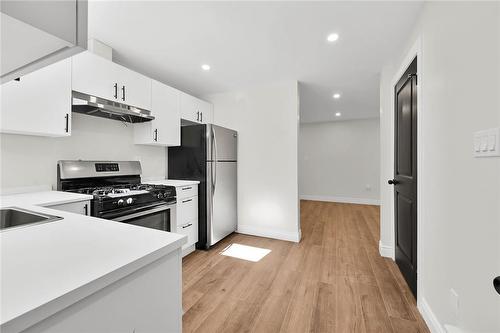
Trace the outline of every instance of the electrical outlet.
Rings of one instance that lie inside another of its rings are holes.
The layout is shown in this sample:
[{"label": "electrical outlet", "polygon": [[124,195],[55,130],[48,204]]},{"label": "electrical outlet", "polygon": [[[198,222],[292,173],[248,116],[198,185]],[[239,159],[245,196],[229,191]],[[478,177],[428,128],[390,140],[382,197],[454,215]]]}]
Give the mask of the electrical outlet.
[{"label": "electrical outlet", "polygon": [[452,288],[450,290],[450,303],[454,318],[457,322],[459,315],[459,297],[457,292]]}]

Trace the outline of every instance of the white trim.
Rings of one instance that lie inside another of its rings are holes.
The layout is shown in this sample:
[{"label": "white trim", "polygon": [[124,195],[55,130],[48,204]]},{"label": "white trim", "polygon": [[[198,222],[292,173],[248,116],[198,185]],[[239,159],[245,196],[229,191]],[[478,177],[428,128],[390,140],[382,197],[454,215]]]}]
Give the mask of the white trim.
[{"label": "white trim", "polygon": [[429,329],[432,333],[446,333],[446,331],[440,323],[424,297],[421,297],[420,301],[418,303],[418,309],[427,325]]},{"label": "white trim", "polygon": [[301,237],[299,231],[295,232],[285,231],[279,230],[275,230],[265,227],[261,227],[245,225],[238,225],[237,232],[243,234],[251,235],[255,236],[264,237],[282,240],[295,242],[299,242]]},{"label": "white trim", "polygon": [[394,248],[391,246],[384,245],[380,239],[379,244],[379,252],[382,257],[390,258],[394,260]]},{"label": "white trim", "polygon": [[190,246],[182,249],[182,257],[184,257],[195,251],[195,244],[193,244]]},{"label": "white trim", "polygon": [[[423,52],[422,37],[418,36],[402,62],[401,66],[391,82],[391,101],[395,101],[395,95],[394,88],[399,80],[411,63],[414,58],[417,57],[417,72],[418,76],[417,93],[417,105],[418,109],[417,114],[417,181],[417,268],[418,272],[417,279],[417,304],[423,298],[424,292],[424,288],[421,276],[423,276],[424,249],[423,245],[424,225],[423,193],[424,174],[423,171],[423,134],[422,130],[424,122],[424,116],[422,86],[424,85],[424,72],[422,58]],[[395,234],[394,225],[395,221],[393,208],[391,212],[391,242],[393,249],[393,258],[395,258]],[[394,139],[394,102],[391,102],[390,122],[390,135]],[[394,142],[392,143],[390,156],[394,157]],[[391,163],[392,171],[394,175],[394,163]]]},{"label": "white trim", "polygon": [[306,195],[300,195],[300,199],[303,200],[321,201],[328,202],[348,203],[355,204],[378,205],[380,205],[380,200],[376,199],[364,198],[340,197],[332,196],[328,196]]}]

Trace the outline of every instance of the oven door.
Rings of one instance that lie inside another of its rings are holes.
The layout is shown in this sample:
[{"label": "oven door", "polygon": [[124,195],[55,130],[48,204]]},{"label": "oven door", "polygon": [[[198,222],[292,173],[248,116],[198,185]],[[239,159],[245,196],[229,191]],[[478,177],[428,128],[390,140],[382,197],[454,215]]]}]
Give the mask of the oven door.
[{"label": "oven door", "polygon": [[145,227],[165,231],[171,231],[171,223],[174,219],[174,205],[156,205],[156,206],[146,209],[138,211],[137,210],[131,211],[124,211],[118,216],[114,215],[114,216],[103,214],[101,218],[109,219],[114,221],[126,223]]}]

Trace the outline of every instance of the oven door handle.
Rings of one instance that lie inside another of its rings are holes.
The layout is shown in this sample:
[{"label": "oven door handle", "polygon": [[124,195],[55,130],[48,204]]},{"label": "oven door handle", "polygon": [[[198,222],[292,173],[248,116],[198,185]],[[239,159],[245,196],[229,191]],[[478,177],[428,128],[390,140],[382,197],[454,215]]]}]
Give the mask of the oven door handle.
[{"label": "oven door handle", "polygon": [[[101,218],[110,219],[114,221],[123,222],[134,218],[152,214],[155,213],[167,210],[172,208],[172,205],[155,205],[154,208],[148,209],[142,209],[138,212],[130,214],[130,213],[121,214],[120,213],[118,217],[108,216],[106,217],[105,215],[101,216]],[[115,214],[115,216],[117,215],[119,214]],[[134,210],[137,211],[138,209]]]}]

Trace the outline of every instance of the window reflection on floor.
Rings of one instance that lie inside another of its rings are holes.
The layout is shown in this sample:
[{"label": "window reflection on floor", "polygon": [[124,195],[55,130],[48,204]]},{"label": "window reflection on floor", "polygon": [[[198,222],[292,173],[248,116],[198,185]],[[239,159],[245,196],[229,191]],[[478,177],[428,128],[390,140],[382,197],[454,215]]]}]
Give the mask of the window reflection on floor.
[{"label": "window reflection on floor", "polygon": [[271,250],[262,248],[255,247],[234,243],[224,249],[220,254],[223,255],[254,262],[258,262],[268,254],[272,251]]}]

